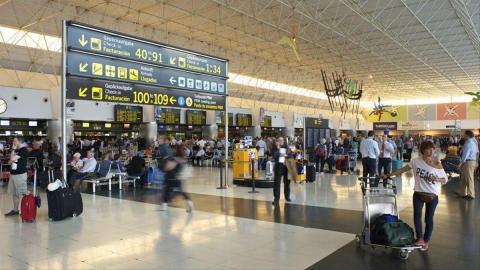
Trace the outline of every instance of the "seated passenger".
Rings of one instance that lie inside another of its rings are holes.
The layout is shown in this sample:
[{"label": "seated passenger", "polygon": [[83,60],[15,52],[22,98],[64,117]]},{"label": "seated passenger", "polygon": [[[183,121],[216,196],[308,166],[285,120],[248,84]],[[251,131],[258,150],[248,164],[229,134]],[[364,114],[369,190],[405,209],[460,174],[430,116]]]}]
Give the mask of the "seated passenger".
[{"label": "seated passenger", "polygon": [[126,168],[122,160],[121,159],[121,155],[119,154],[115,154],[113,163],[112,164],[112,169],[113,169],[124,172],[125,170],[126,172]]},{"label": "seated passenger", "polygon": [[147,147],[144,151],[144,156],[147,157],[152,157],[153,153],[153,149],[151,147]]},{"label": "seated passenger", "polygon": [[216,148],[213,153],[212,162],[212,166],[216,166],[216,165],[220,166],[220,160],[222,160],[222,156],[223,154],[221,149],[220,148]]},{"label": "seated passenger", "polygon": [[145,160],[141,157],[137,156],[133,156],[131,160],[126,167],[126,172],[127,170],[128,175],[133,176],[141,176],[144,174],[145,170]]},{"label": "seated passenger", "polygon": [[87,157],[82,160],[83,162],[83,167],[77,172],[73,172],[70,177],[70,182],[73,182],[73,186],[75,190],[79,190],[81,182],[82,179],[91,173],[95,172],[96,166],[97,166],[97,162],[95,158],[94,157],[94,151],[90,149],[87,153]]},{"label": "seated passenger", "polygon": [[90,177],[106,177],[109,172],[111,168],[112,161],[109,159],[109,155],[104,155],[103,159],[100,163],[97,170],[95,171],[99,174],[97,175],[93,175]]},{"label": "seated passenger", "polygon": [[71,170],[74,171],[79,172],[83,166],[83,161],[81,159],[81,154],[77,152],[73,155],[73,159],[70,164]]},{"label": "seated passenger", "polygon": [[204,148],[201,148],[196,152],[195,157],[196,165],[199,166],[203,166],[203,161],[205,158],[205,152]]}]

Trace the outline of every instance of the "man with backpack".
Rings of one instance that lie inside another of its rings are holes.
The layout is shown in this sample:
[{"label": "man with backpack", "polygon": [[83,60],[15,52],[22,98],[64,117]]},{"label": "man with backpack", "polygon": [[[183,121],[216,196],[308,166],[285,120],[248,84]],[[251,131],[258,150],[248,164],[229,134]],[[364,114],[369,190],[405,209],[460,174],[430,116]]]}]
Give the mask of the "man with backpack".
[{"label": "man with backpack", "polygon": [[[323,137],[320,141],[320,142],[316,147],[314,152],[315,156],[316,172],[323,172],[324,164],[325,166],[325,161],[327,157],[327,147],[325,143],[326,141]],[[321,164],[321,167],[318,165]]]}]

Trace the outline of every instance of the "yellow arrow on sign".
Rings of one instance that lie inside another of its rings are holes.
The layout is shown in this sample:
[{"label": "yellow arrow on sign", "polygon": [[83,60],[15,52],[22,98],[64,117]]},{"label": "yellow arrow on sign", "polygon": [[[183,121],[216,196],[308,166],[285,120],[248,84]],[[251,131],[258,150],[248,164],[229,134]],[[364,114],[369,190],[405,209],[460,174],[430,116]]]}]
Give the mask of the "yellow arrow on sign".
[{"label": "yellow arrow on sign", "polygon": [[80,37],[78,40],[81,46],[84,47],[85,47],[85,46],[88,42],[89,41],[85,39],[85,35],[83,33],[81,36],[81,40]]},{"label": "yellow arrow on sign", "polygon": [[84,63],[80,63],[79,66],[79,71],[82,72],[87,72],[88,63],[82,64]]},{"label": "yellow arrow on sign", "polygon": [[87,93],[87,88],[80,88],[78,89],[79,95],[79,97],[85,97],[87,96],[86,91]]},{"label": "yellow arrow on sign", "polygon": [[176,57],[170,57],[170,64],[172,65],[176,65]]},{"label": "yellow arrow on sign", "polygon": [[173,97],[175,96],[171,96],[170,101],[171,104],[174,104],[177,100]]}]

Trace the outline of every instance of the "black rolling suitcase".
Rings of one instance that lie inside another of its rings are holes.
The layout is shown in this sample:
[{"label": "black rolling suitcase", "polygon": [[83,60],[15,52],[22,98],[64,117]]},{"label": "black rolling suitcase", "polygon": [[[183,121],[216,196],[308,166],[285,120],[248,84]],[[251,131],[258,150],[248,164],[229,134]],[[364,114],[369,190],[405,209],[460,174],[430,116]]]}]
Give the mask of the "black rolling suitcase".
[{"label": "black rolling suitcase", "polygon": [[[59,221],[69,217],[73,217],[78,216],[83,212],[83,202],[79,191],[75,191],[67,186],[65,187],[60,187],[53,191],[47,190],[48,212],[49,219],[55,221]],[[50,181],[48,182],[53,182],[53,171],[50,171],[49,177]]]},{"label": "black rolling suitcase", "polygon": [[306,168],[306,181],[309,182],[314,182],[316,179],[316,170],[315,166],[311,165],[307,165]]}]

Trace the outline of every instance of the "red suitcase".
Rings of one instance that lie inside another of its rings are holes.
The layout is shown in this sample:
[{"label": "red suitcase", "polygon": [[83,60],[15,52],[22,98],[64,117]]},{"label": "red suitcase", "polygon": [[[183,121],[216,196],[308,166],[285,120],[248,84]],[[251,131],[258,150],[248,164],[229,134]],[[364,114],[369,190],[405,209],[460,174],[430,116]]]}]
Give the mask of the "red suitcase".
[{"label": "red suitcase", "polygon": [[22,222],[31,222],[35,221],[36,217],[37,207],[35,198],[33,194],[29,194],[22,197],[21,204],[21,214]]},{"label": "red suitcase", "polygon": [[34,183],[33,194],[24,195],[21,200],[21,216],[22,222],[34,222],[36,218],[37,211],[36,186],[36,170],[34,173]]}]

